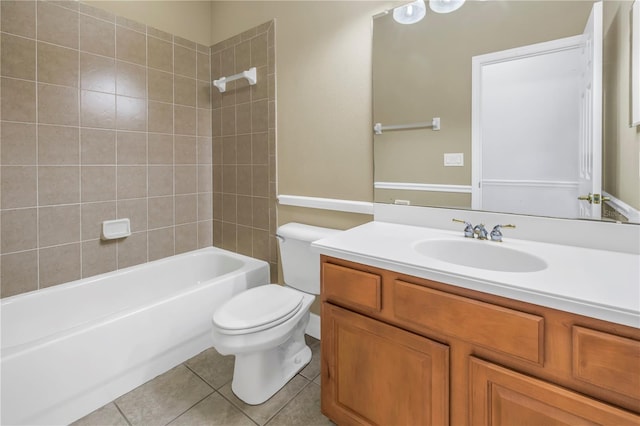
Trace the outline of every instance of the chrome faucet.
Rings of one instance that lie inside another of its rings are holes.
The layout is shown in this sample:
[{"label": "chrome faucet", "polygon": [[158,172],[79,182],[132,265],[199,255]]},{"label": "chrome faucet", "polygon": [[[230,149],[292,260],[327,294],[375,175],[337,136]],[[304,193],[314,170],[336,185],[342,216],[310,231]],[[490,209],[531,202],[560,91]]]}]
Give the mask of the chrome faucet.
[{"label": "chrome faucet", "polygon": [[464,235],[467,238],[474,238],[474,229],[471,223],[463,220],[457,219],[452,219],[453,222],[463,223],[465,224]]},{"label": "chrome faucet", "polygon": [[500,228],[515,228],[516,226],[511,224],[501,225],[495,225],[491,232],[489,233],[483,224],[479,224],[474,227],[471,223],[467,221],[453,218],[452,221],[465,224],[464,233],[465,238],[473,238],[477,237],[477,239],[482,240],[487,240],[490,236],[491,241],[502,242],[503,235]]},{"label": "chrome faucet", "polygon": [[487,240],[488,238],[488,232],[484,226],[484,224],[478,224],[480,225],[477,225],[473,228],[474,234],[478,236],[476,237],[480,240]]},{"label": "chrome faucet", "polygon": [[491,241],[502,242],[502,239],[503,235],[501,231],[501,228],[515,228],[515,225],[509,224],[505,225],[496,225],[493,229],[490,234]]}]

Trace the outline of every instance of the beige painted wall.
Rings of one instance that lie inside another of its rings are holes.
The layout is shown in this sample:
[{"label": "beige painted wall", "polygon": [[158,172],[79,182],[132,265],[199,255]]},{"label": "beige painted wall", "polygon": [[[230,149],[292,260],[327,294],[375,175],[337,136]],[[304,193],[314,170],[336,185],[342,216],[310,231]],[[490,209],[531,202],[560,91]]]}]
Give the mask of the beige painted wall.
[{"label": "beige painted wall", "polygon": [[[212,8],[212,42],[217,42],[270,19],[276,18],[277,109],[278,193],[366,201],[373,201],[373,187],[371,119],[371,16],[391,6],[392,2],[347,1],[337,2],[318,1],[302,2],[253,2],[215,1]],[[327,226],[335,223],[336,213],[316,209],[310,217],[299,209],[290,209],[280,206],[278,223],[297,220]],[[371,216],[355,215],[358,220],[339,218],[339,224],[344,228],[369,220]]]},{"label": "beige painted wall", "polygon": [[210,1],[177,0],[167,1],[157,1],[153,0],[141,1],[120,1],[88,0],[87,3],[108,11],[116,15],[128,18],[155,28],[210,47],[211,27],[211,11],[212,5]]}]

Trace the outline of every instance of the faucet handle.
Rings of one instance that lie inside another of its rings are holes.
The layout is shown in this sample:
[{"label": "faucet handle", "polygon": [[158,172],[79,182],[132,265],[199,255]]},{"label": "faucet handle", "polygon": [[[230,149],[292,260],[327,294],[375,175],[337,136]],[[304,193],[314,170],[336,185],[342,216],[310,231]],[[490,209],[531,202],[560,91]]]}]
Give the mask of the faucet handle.
[{"label": "faucet handle", "polygon": [[[503,225],[497,225],[495,226],[499,228],[497,229],[504,228],[516,228],[516,226],[512,224],[505,224]],[[495,230],[495,227],[494,228]]]},{"label": "faucet handle", "polygon": [[516,226],[512,224],[506,224],[504,225],[496,225],[491,232],[490,235],[492,241],[502,242],[502,236],[501,228],[515,228]]},{"label": "faucet handle", "polygon": [[474,238],[474,230],[473,226],[470,222],[463,220],[453,218],[452,221],[454,222],[463,223],[465,224],[464,235],[465,237],[470,238]]}]

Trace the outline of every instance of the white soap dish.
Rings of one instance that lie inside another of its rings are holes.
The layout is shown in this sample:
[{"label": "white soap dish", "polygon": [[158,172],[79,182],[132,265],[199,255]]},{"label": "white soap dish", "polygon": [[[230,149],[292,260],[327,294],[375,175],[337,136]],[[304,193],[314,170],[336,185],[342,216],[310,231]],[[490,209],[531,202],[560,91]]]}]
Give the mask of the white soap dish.
[{"label": "white soap dish", "polygon": [[126,237],[131,235],[130,221],[128,218],[121,219],[102,221],[102,227],[101,240],[110,240],[122,238]]}]

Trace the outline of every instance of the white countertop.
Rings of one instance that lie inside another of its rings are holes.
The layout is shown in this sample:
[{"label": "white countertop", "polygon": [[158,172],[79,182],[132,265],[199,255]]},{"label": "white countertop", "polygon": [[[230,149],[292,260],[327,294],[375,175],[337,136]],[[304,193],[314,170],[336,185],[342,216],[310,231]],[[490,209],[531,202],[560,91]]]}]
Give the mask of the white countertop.
[{"label": "white countertop", "polygon": [[546,269],[534,272],[503,272],[457,265],[437,260],[419,253],[413,249],[415,243],[423,240],[448,238],[465,240],[461,231],[452,231],[415,226],[374,221],[314,242],[312,246],[317,252],[327,255],[461,287],[566,311],[633,327],[640,328],[640,255],[515,239],[505,236],[502,243],[483,241],[477,244],[495,244],[529,253],[543,259],[548,265]]}]

